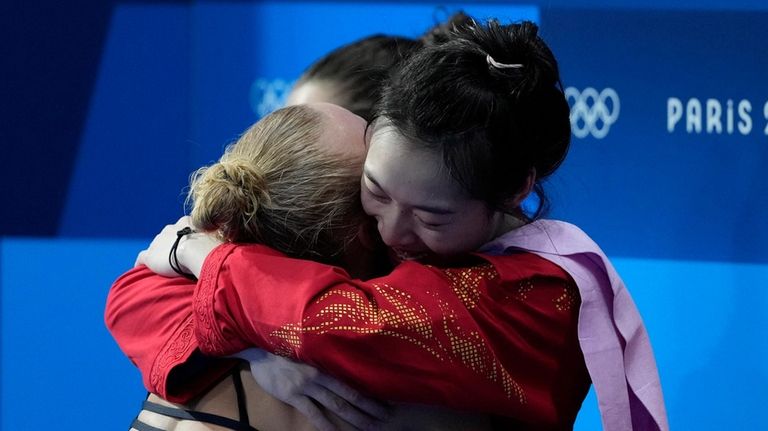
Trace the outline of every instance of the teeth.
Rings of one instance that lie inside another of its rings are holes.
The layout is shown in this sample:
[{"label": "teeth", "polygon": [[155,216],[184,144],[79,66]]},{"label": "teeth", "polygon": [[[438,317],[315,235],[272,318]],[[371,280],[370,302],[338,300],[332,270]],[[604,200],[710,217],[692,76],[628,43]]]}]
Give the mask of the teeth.
[{"label": "teeth", "polygon": [[426,253],[411,253],[397,250],[396,253],[399,259],[404,260],[414,260],[419,259],[424,257],[428,254]]}]

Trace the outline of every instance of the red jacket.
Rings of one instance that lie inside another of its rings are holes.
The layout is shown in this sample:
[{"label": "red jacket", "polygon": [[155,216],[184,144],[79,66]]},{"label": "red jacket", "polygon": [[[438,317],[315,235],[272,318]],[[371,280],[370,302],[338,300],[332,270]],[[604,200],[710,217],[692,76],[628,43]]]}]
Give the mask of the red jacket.
[{"label": "red jacket", "polygon": [[464,267],[443,269],[412,262],[402,263],[389,275],[367,281],[353,280],[341,268],[288,258],[264,246],[224,244],[207,258],[197,286],[183,279],[170,279],[150,274],[146,268],[135,268],[116,281],[109,295],[106,322],[121,347],[140,369],[147,389],[173,401],[187,401],[220,374],[223,365],[217,365],[183,385],[170,378],[197,350],[209,355],[227,355],[253,345],[309,363],[375,397],[396,401],[432,404],[504,415],[523,429],[571,428],[590,384],[576,334],[580,299],[570,276],[554,264],[529,252],[502,256],[479,256],[478,261]]}]

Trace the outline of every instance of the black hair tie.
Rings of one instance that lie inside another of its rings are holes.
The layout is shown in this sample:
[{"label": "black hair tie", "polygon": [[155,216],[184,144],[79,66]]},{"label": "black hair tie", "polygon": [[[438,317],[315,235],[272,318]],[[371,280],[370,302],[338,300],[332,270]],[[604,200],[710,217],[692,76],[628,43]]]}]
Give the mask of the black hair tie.
[{"label": "black hair tie", "polygon": [[173,244],[170,251],[169,256],[169,264],[171,268],[175,272],[180,275],[188,279],[193,281],[197,281],[197,279],[193,274],[182,271],[181,267],[178,260],[177,253],[177,249],[180,242],[181,238],[185,236],[197,232],[190,227],[185,227],[177,232],[177,238]]}]

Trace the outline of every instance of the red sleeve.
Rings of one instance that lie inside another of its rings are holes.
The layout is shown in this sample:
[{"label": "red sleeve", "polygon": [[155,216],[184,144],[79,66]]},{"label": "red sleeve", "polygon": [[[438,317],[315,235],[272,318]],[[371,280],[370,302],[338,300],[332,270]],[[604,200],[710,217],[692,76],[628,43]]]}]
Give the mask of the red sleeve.
[{"label": "red sleeve", "polygon": [[[353,280],[342,269],[318,263],[288,258],[260,245],[237,246],[229,244],[217,248],[206,260],[194,299],[197,338],[204,353],[223,356],[253,345],[312,364],[376,397],[396,401],[445,405],[449,407],[507,415],[526,422],[571,423],[588,387],[584,369],[575,383],[566,374],[572,368],[583,368],[576,332],[579,297],[568,276],[556,266],[530,253],[503,257],[464,268],[441,269],[412,262],[401,263],[389,276],[367,281]],[[572,399],[579,399],[574,409]]]},{"label": "red sleeve", "polygon": [[194,336],[192,312],[192,302],[195,283],[181,277],[171,278],[156,275],[144,265],[128,271],[115,281],[108,295],[105,313],[105,324],[122,350],[139,370],[145,387],[150,391],[170,401],[184,403],[199,394],[232,366],[230,361],[207,361],[197,353],[197,343]]}]

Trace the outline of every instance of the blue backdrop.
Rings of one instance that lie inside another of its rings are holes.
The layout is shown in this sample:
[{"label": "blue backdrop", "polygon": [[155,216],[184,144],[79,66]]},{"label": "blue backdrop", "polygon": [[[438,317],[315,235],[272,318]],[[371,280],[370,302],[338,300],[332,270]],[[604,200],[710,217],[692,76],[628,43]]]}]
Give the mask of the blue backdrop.
[{"label": "blue backdrop", "polygon": [[[568,160],[548,185],[555,217],[578,223],[606,249],[632,291],[652,336],[673,430],[765,429],[764,405],[768,404],[768,317],[768,183],[761,170],[768,160],[768,11],[763,1],[682,1],[670,6],[658,1],[553,0],[527,3],[391,2],[255,1],[209,2],[175,1],[80,2],[4,2],[0,7],[0,38],[5,41],[0,84],[0,181],[3,198],[0,227],[0,430],[79,429],[84,424],[102,429],[126,429],[144,396],[138,374],[104,330],[102,315],[107,289],[163,224],[174,220],[183,212],[183,189],[190,171],[217,158],[224,146],[255,120],[281,104],[286,92],[305,66],[338,45],[375,32],[414,36],[459,8],[477,17],[536,20],[559,60],[571,107],[574,138]],[[600,430],[596,404],[591,394],[579,417],[576,430]]]}]

